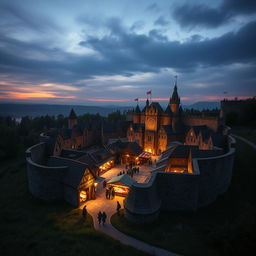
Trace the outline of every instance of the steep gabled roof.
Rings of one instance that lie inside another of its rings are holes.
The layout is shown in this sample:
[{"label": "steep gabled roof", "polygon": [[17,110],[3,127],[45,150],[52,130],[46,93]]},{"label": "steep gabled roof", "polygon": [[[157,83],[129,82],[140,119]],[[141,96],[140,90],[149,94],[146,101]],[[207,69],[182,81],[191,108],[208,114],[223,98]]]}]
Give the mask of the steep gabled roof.
[{"label": "steep gabled roof", "polygon": [[122,184],[130,187],[131,186],[135,183],[136,183],[135,180],[132,179],[129,175],[125,174],[121,175],[114,177],[106,183],[111,184]]},{"label": "steep gabled roof", "polygon": [[78,187],[83,177],[86,170],[87,168],[89,171],[95,179],[95,176],[92,170],[90,169],[88,165],[72,159],[68,159],[60,157],[50,157],[48,160],[48,166],[56,166],[54,167],[61,166],[67,166],[68,168],[64,173],[63,179],[62,182],[67,185],[72,186],[70,187],[76,188]]},{"label": "steep gabled roof", "polygon": [[141,113],[139,106],[138,104],[135,109],[135,113]]},{"label": "steep gabled roof", "polygon": [[71,110],[68,118],[71,119],[77,119],[77,117],[73,108]]},{"label": "steep gabled roof", "polygon": [[170,103],[178,103],[179,104],[180,103],[180,99],[178,95],[177,89],[177,85],[175,84],[172,96],[170,99]]},{"label": "steep gabled roof", "polygon": [[92,158],[90,154],[87,153],[77,159],[77,161],[87,164],[92,170],[96,168],[95,162],[93,158]]},{"label": "steep gabled roof", "polygon": [[127,142],[122,144],[124,144],[124,146],[123,150],[129,154],[140,155],[142,153],[142,149],[137,142]]},{"label": "steep gabled roof", "polygon": [[203,130],[204,133],[208,130],[210,129],[205,125],[200,125],[202,126],[193,126],[191,127],[194,131],[197,136],[199,135],[200,131],[202,132]]},{"label": "steep gabled roof", "polygon": [[152,105],[156,110],[157,108],[158,112],[163,112],[163,110],[161,106],[158,102],[153,102],[150,104],[150,108]]},{"label": "steep gabled roof", "polygon": [[173,114],[171,108],[169,104],[168,105],[166,109],[165,108],[165,113],[170,114],[168,115],[172,115]]}]

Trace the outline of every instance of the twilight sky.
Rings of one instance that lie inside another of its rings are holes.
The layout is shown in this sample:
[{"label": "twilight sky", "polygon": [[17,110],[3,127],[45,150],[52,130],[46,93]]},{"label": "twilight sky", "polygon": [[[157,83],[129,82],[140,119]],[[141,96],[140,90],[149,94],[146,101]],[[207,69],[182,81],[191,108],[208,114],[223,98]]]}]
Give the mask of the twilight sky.
[{"label": "twilight sky", "polygon": [[196,0],[192,1],[174,0],[160,0],[156,1],[142,0],[77,0],[73,1],[67,0],[0,0],[0,102],[30,102],[93,105],[128,105],[135,104],[133,100],[137,98],[144,101],[148,90],[152,90],[152,98],[163,103],[168,99],[172,91],[175,75],[178,75],[178,88],[183,104],[187,104],[198,101],[220,100],[226,91],[225,98],[239,97],[244,98],[256,95],[256,0]]}]

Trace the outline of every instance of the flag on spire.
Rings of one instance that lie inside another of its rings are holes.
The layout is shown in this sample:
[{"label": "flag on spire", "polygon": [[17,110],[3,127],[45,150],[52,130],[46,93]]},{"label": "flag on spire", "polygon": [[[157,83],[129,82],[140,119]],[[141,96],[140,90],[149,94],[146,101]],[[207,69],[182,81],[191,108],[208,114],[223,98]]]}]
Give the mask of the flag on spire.
[{"label": "flag on spire", "polygon": [[136,101],[138,102],[139,100],[139,98],[136,98],[136,99],[133,100]]},{"label": "flag on spire", "polygon": [[176,75],[174,76],[175,80],[175,86],[177,86],[177,80],[178,76]]},{"label": "flag on spire", "polygon": [[152,93],[151,89],[149,92],[148,90],[146,94],[148,95],[151,95]]}]

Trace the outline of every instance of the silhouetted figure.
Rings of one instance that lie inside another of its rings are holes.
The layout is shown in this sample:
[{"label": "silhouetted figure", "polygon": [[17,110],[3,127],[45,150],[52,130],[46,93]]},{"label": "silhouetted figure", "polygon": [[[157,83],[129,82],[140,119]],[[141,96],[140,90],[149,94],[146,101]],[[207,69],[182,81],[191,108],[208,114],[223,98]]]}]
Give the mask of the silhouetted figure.
[{"label": "silhouetted figure", "polygon": [[103,211],[102,216],[102,220],[103,226],[105,224],[107,216],[105,212],[106,211]]},{"label": "silhouetted figure", "polygon": [[86,220],[87,214],[86,204],[83,208],[82,213],[84,220]]},{"label": "silhouetted figure", "polygon": [[106,184],[106,180],[104,180],[103,183],[103,188],[105,188],[107,183]]},{"label": "silhouetted figure", "polygon": [[106,189],[106,199],[109,199],[109,189]]},{"label": "silhouetted figure", "polygon": [[102,219],[102,214],[100,210],[97,216],[98,222],[100,226]]},{"label": "silhouetted figure", "polygon": [[113,200],[115,196],[115,192],[113,188],[112,187],[111,196],[112,194],[112,198]]},{"label": "silhouetted figure", "polygon": [[117,209],[117,214],[119,217],[120,213],[121,206],[118,200],[117,202],[117,206],[116,211]]}]

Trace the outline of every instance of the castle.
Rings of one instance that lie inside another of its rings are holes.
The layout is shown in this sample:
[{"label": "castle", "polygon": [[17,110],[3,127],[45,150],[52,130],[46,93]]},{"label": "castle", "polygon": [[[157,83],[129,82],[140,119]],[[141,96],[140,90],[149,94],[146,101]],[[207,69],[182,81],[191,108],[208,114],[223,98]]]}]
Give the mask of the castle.
[{"label": "castle", "polygon": [[86,201],[97,198],[97,189],[102,188],[103,182],[102,174],[107,171],[116,164],[125,163],[133,164],[145,156],[150,159],[152,155],[161,155],[144,183],[135,183],[131,184],[124,202],[125,217],[130,221],[139,223],[153,221],[158,217],[160,211],[194,211],[213,202],[217,197],[228,189],[231,179],[235,150],[234,145],[235,141],[228,135],[228,129],[224,124],[219,112],[213,115],[189,111],[183,111],[180,105],[180,100],[176,83],[165,112],[159,103],[146,101],[146,105],[141,111],[138,105],[133,111],[127,113],[127,120],[113,125],[101,121],[86,123],[79,122],[73,108],[68,118],[68,128],[52,129],[41,134],[40,143],[33,146],[26,151],[28,180],[29,190],[34,196],[47,201],[64,200],[77,208]]},{"label": "castle", "polygon": [[[190,114],[185,114],[180,105],[180,99],[177,88],[177,84],[175,82],[173,93],[165,110],[164,111],[158,102],[151,102],[147,99],[145,107],[141,111],[138,105],[133,112],[131,118],[131,123],[127,131],[127,137],[129,141],[137,141],[140,146],[146,151],[155,155],[159,155],[166,150],[169,144],[174,141],[186,141],[187,144],[200,145],[200,149],[211,149],[213,146],[212,136],[206,138],[201,135],[193,141],[186,138],[187,133],[190,128],[196,126],[196,129],[208,127],[212,131],[216,132],[220,126],[221,120],[219,116],[205,116],[203,115],[197,116]],[[190,133],[194,131],[190,131]]]}]

